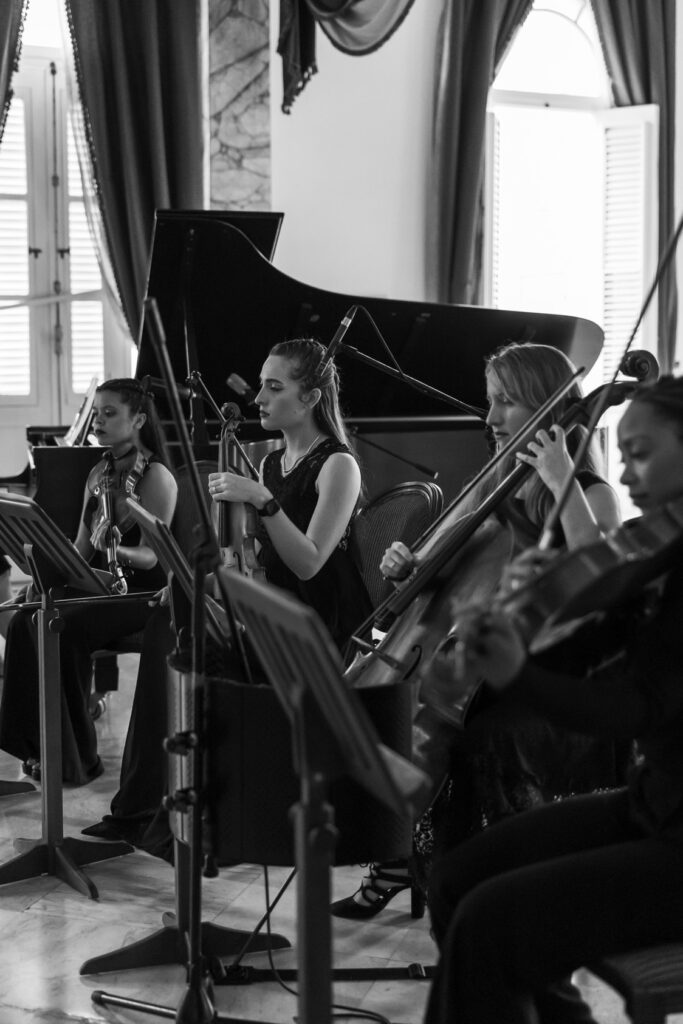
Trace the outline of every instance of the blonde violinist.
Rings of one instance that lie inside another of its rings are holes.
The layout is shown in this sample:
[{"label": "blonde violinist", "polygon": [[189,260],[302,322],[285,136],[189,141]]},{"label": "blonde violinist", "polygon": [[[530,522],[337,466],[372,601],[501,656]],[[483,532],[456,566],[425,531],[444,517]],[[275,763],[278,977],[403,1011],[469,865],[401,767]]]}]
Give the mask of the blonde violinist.
[{"label": "blonde violinist", "polygon": [[[98,387],[94,404],[94,434],[107,450],[103,459],[93,468],[86,483],[82,516],[75,544],[80,553],[96,567],[112,571],[118,593],[158,590],[166,581],[152,550],[141,541],[139,530],[128,518],[126,499],[130,496],[169,525],[176,505],[177,486],[174,477],[162,460],[152,401],[137,380],[126,378],[106,381]],[[146,601],[109,602],[105,597],[82,607],[63,608],[60,613],[65,625],[60,635],[60,658],[62,693],[62,735],[63,781],[79,786],[99,776],[103,769],[98,753],[95,729],[89,710],[91,679],[91,653],[124,636],[142,630],[152,610]],[[0,708],[0,747],[23,761],[25,772],[40,778],[37,639],[30,613],[21,611],[12,618],[7,637],[4,686]]]}]

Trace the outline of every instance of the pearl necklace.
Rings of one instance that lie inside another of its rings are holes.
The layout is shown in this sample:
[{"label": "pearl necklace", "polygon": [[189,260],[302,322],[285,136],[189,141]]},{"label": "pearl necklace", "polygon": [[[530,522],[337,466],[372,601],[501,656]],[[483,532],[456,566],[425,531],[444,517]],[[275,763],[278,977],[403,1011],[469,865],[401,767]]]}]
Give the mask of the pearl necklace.
[{"label": "pearl necklace", "polygon": [[281,466],[282,474],[284,476],[289,475],[296,467],[311,451],[318,440],[323,436],[319,432],[314,438],[304,453],[298,457],[289,469],[286,468],[285,461],[287,452],[285,446],[285,451],[283,455]]}]

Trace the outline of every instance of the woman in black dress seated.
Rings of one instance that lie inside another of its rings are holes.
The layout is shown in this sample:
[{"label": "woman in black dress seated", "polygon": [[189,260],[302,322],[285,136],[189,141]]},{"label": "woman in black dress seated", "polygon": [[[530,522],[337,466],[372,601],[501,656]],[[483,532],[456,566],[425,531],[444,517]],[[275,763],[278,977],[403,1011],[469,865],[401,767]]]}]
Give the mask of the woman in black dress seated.
[{"label": "woman in black dress seated", "polygon": [[[331,905],[335,916],[362,919],[374,916],[398,893],[417,882],[423,889],[428,881],[429,863],[434,852],[452,846],[479,829],[526,808],[575,793],[613,785],[621,777],[629,749],[559,728],[543,716],[523,708],[515,715],[500,712],[496,695],[482,686],[461,730],[446,724],[429,707],[418,714],[414,732],[414,759],[433,777],[436,788],[446,778],[430,811],[416,824],[416,854],[411,870],[404,862],[372,864],[356,893]],[[556,424],[570,404],[582,396],[579,384],[574,384],[525,449],[503,461],[494,472],[464,503],[462,514],[475,510],[520,460],[533,470],[518,491],[498,508],[498,519],[509,525],[512,537],[510,557],[534,543],[573,463],[584,429],[576,428],[568,434]],[[495,351],[486,362],[487,426],[497,450],[502,448],[575,370],[571,362],[560,350],[543,345],[510,343]],[[563,511],[554,544],[571,548],[593,541],[620,523],[616,494],[598,472],[598,454],[590,447]],[[416,559],[402,543],[395,543],[387,551],[380,566],[385,577],[399,580],[410,574]],[[419,914],[420,901],[414,890],[413,906]]]}]

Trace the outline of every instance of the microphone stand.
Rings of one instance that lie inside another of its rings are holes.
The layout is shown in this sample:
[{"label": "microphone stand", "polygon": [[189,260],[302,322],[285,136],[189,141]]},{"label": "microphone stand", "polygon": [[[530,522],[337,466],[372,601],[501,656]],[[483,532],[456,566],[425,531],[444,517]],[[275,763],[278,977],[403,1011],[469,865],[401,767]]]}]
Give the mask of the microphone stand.
[{"label": "microphone stand", "polygon": [[363,312],[371,325],[378,339],[394,365],[390,366],[360,351],[342,340],[338,342],[338,348],[348,355],[411,387],[420,393],[444,402],[461,411],[482,419],[486,419],[486,410],[467,404],[440,390],[429,385],[422,381],[407,374],[403,371],[395,358],[374,319],[367,309],[360,304],[357,309]]}]

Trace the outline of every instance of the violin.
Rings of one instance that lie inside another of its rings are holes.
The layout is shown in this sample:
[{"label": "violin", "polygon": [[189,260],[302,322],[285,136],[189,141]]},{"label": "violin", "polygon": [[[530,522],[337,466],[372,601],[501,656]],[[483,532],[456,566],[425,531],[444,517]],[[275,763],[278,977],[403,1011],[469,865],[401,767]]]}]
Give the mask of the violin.
[{"label": "violin", "polygon": [[[265,572],[258,559],[256,547],[256,538],[259,526],[259,518],[255,507],[247,502],[237,502],[219,501],[214,504],[214,521],[223,565],[258,580],[265,581]],[[250,475],[253,479],[258,480],[257,472],[236,438],[237,428],[244,418],[236,403],[226,403],[221,410],[222,422],[219,446],[219,472],[232,472],[241,475]],[[246,472],[240,466],[246,467]]]},{"label": "violin", "polygon": [[598,541],[558,556],[527,583],[505,596],[500,603],[505,613],[515,620],[532,653],[543,651],[572,634],[589,619],[614,609],[639,594],[647,584],[670,568],[672,557],[683,544],[683,498],[679,498],[626,523],[608,533]]}]

